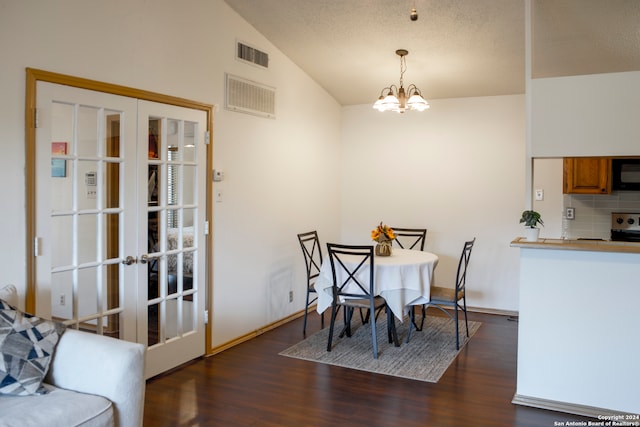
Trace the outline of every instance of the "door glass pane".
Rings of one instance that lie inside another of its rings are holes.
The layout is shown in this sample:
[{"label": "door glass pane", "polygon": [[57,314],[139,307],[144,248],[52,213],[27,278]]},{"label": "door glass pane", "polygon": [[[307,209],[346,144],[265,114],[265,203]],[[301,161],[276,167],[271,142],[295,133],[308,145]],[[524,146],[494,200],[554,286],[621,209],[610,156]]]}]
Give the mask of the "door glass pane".
[{"label": "door glass pane", "polygon": [[77,308],[79,317],[87,316],[98,312],[97,286],[98,276],[98,272],[97,268],[94,267],[90,268],[78,269],[77,298],[78,307]]},{"label": "door glass pane", "polygon": [[[173,119],[167,119],[167,139],[166,144],[168,151],[173,152],[179,155],[181,125],[181,121]],[[174,157],[174,160],[177,160],[177,157]]]},{"label": "door glass pane", "polygon": [[97,215],[91,214],[78,215],[78,228],[77,232],[78,246],[78,263],[81,264],[90,262],[94,262],[98,260],[97,248],[98,242],[98,237],[97,233],[98,227],[98,219]]},{"label": "door glass pane", "polygon": [[105,189],[103,199],[103,206],[106,208],[116,208],[121,207],[120,204],[120,163],[114,162],[105,162],[105,172],[104,187]]},{"label": "door glass pane", "polygon": [[180,325],[178,323],[178,299],[171,299],[166,301],[166,329],[165,327],[166,338],[169,339],[178,336],[178,330]]},{"label": "door glass pane", "polygon": [[[196,210],[192,208],[188,209],[183,209],[183,226],[186,227],[191,227],[192,230],[194,226],[194,219],[196,214]],[[193,235],[193,231],[191,231],[192,233]]]},{"label": "door glass pane", "polygon": [[187,162],[193,162],[196,158],[195,154],[196,148],[196,134],[197,124],[192,122],[184,122],[184,141],[183,160]]},{"label": "door glass pane", "polygon": [[69,211],[73,208],[73,194],[72,190],[73,186],[73,182],[71,178],[73,167],[73,161],[57,158],[52,158],[52,164],[50,186],[51,206],[52,212]]},{"label": "door glass pane", "polygon": [[78,121],[77,134],[78,140],[77,155],[81,157],[97,158],[98,154],[99,117],[101,118],[100,109],[93,107],[79,106],[77,119]]},{"label": "door glass pane", "polygon": [[160,172],[161,170],[157,164],[149,164],[147,176],[148,176],[148,184],[147,201],[150,206],[157,206],[159,202],[159,188],[158,183],[162,181],[160,181]]},{"label": "door glass pane", "polygon": [[103,217],[105,232],[104,234],[105,238],[102,243],[103,246],[104,260],[111,260],[119,257],[119,228],[120,214],[116,213],[106,213]]},{"label": "door glass pane", "polygon": [[78,160],[78,173],[76,177],[78,193],[78,198],[77,205],[79,210],[90,209],[96,209],[98,205],[97,201],[98,193],[102,195],[102,191],[98,191],[98,174],[99,166],[98,162],[93,160],[88,161],[82,160]]},{"label": "door glass pane", "polygon": [[60,102],[53,102],[51,105],[51,141],[64,142],[67,144],[65,154],[72,154],[74,150],[71,145],[73,141],[74,133],[74,105]]},{"label": "door glass pane", "polygon": [[183,291],[186,292],[193,289],[193,259],[195,252],[194,251],[184,252],[184,258],[183,281]]},{"label": "door glass pane", "polygon": [[120,141],[122,118],[122,114],[115,111],[105,110],[106,124],[106,132],[105,151],[104,156],[109,157],[116,158],[120,157],[121,150],[120,147]]},{"label": "door glass pane", "polygon": [[120,296],[119,287],[120,279],[119,274],[120,264],[110,264],[103,267],[103,296],[107,296],[103,300],[103,310],[110,310],[119,307],[120,303]]},{"label": "door glass pane", "polygon": [[176,294],[177,290],[177,279],[178,271],[177,269],[180,258],[178,254],[167,255],[167,260],[168,272],[166,286],[166,295]]},{"label": "door glass pane", "polygon": [[[174,164],[169,164],[168,169],[167,180],[168,178],[167,187],[167,204],[171,206],[179,204],[180,181],[179,170],[179,166]],[[174,154],[172,151],[170,154]]]},{"label": "door glass pane", "polygon": [[148,153],[148,159],[159,159],[159,156],[161,148],[161,135],[162,123],[160,119],[149,119],[149,130]]},{"label": "door glass pane", "polygon": [[113,315],[106,316],[103,322],[104,329],[103,334],[117,339],[121,339],[120,326],[120,320],[121,314],[111,314]]},{"label": "door glass pane", "polygon": [[156,345],[159,341],[159,323],[160,319],[159,314],[159,304],[154,304],[149,306],[148,307],[147,318],[148,324],[148,329],[147,340],[148,346]]},{"label": "door glass pane", "polygon": [[182,203],[186,205],[191,205],[195,204],[195,196],[197,189],[195,184],[196,182],[196,176],[197,168],[194,166],[185,165],[183,169],[184,171],[183,178],[184,176],[183,182],[184,181],[181,189],[182,193],[183,201]]},{"label": "door glass pane", "polygon": [[60,320],[72,319],[73,287],[73,271],[62,271],[64,272],[52,273],[51,278],[51,305],[53,318]]},{"label": "door glass pane", "polygon": [[194,318],[194,304],[192,296],[185,296],[182,303],[183,307],[183,332],[186,333],[194,330],[195,325]]},{"label": "door glass pane", "polygon": [[73,216],[55,216],[51,218],[51,241],[56,243],[52,246],[51,255],[51,263],[53,268],[64,266],[68,266],[73,264],[73,246],[72,244]]}]

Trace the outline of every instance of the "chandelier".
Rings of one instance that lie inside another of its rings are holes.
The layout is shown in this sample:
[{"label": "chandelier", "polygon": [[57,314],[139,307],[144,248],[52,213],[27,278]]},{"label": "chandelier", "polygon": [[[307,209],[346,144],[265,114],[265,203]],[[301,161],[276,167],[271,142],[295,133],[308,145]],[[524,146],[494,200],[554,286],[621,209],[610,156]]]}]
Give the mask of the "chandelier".
[{"label": "chandelier", "polygon": [[403,113],[407,110],[412,110],[423,111],[431,106],[422,96],[421,92],[414,84],[410,84],[405,92],[403,85],[403,76],[407,68],[406,63],[405,56],[408,55],[408,51],[404,49],[399,49],[395,51],[400,58],[400,87],[393,85],[382,89],[379,99],[374,103],[373,108],[382,111],[394,111],[399,113]]}]

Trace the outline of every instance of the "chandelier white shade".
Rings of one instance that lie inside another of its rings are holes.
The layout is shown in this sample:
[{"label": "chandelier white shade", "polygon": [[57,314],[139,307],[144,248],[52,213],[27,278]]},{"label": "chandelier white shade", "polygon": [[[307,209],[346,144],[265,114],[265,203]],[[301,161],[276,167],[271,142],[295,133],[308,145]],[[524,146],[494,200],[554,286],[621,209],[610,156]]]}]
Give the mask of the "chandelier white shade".
[{"label": "chandelier white shade", "polygon": [[394,111],[399,113],[403,113],[407,110],[411,110],[424,111],[430,107],[428,102],[423,98],[421,92],[414,84],[410,84],[405,91],[403,84],[403,74],[407,70],[405,56],[408,55],[408,51],[403,49],[397,49],[396,54],[400,56],[400,85],[399,89],[396,85],[391,85],[382,89],[379,99],[374,103],[373,108],[382,111]]}]

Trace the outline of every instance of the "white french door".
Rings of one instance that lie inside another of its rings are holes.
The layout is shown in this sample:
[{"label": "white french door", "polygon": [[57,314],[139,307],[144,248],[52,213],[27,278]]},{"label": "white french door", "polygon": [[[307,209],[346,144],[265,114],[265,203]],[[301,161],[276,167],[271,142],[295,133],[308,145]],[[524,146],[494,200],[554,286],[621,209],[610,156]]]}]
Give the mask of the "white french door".
[{"label": "white french door", "polygon": [[146,376],[150,377],[204,354],[204,312],[206,292],[205,263],[205,230],[206,112],[139,100],[132,98],[44,82],[37,82],[36,172],[36,311],[38,315],[54,318],[76,328],[145,344],[147,348]]},{"label": "white french door", "polygon": [[144,268],[138,270],[138,282],[147,284],[138,288],[138,338],[147,345],[147,378],[204,354],[205,350],[204,315],[206,292],[205,286],[206,158],[205,136],[206,126],[206,112],[146,101],[138,101],[138,140],[147,142],[138,144],[138,157],[146,160],[139,162],[138,181],[144,185],[142,192],[145,196],[138,199],[138,228],[147,232],[138,234],[138,247],[143,248],[141,259]]}]

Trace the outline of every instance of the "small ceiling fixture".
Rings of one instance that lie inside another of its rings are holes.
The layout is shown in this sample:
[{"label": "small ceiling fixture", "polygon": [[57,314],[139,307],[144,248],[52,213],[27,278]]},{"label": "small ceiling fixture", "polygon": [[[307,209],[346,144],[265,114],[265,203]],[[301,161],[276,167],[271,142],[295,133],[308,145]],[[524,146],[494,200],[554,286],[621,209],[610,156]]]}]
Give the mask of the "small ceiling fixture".
[{"label": "small ceiling fixture", "polygon": [[400,58],[400,87],[393,85],[382,89],[379,99],[374,103],[373,108],[382,111],[393,111],[403,113],[407,110],[412,110],[423,111],[431,107],[429,104],[422,96],[421,92],[414,84],[410,84],[405,92],[403,85],[403,76],[407,68],[406,63],[405,56],[408,55],[408,51],[404,49],[399,49],[395,51]]}]

